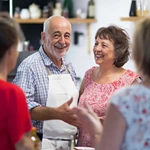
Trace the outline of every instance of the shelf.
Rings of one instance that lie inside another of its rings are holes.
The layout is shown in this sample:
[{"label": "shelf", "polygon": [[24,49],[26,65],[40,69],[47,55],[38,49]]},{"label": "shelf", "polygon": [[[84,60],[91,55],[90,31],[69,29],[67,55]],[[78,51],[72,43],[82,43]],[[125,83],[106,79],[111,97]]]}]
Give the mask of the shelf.
[{"label": "shelf", "polygon": [[[90,24],[98,21],[95,19],[87,19],[73,18],[69,18],[68,21],[73,24],[81,24],[82,23],[87,24],[87,28],[88,40],[88,52],[90,55],[91,51],[90,46],[91,48],[90,41]],[[48,18],[42,18],[38,19],[15,19],[18,23],[23,24],[40,24],[44,23],[44,21]]]},{"label": "shelf", "polygon": [[[18,23],[23,24],[39,24],[44,23],[44,21],[48,18],[42,18],[38,19],[15,19]],[[74,23],[78,24],[83,23],[93,23],[97,21],[96,19],[87,19],[73,18],[69,18],[68,20],[70,23]]]},{"label": "shelf", "polygon": [[[88,51],[89,55],[91,52],[90,46],[91,48],[90,41],[90,24],[98,21],[95,19],[87,19],[73,18],[69,18],[68,21],[73,24],[82,24],[83,23],[87,25],[87,29],[88,39]],[[48,18],[42,18],[38,19],[15,19],[18,23],[23,24],[40,24],[44,23],[44,21]]]},{"label": "shelf", "polygon": [[123,21],[137,21],[145,17],[140,16],[142,17],[121,17],[120,20]]}]

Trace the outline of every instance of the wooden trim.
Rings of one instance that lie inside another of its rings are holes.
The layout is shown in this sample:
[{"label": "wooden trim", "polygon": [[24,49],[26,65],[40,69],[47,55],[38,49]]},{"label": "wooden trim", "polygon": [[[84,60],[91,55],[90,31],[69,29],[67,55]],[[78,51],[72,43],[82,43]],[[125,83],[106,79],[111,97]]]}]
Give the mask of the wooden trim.
[{"label": "wooden trim", "polygon": [[[18,23],[23,24],[39,24],[44,23],[44,21],[48,18],[42,18],[38,19],[15,19]],[[85,23],[93,23],[97,21],[96,19],[86,19],[74,18],[70,18],[67,20],[71,23],[78,23],[76,24]]]},{"label": "wooden trim", "polygon": [[88,54],[92,53],[91,52],[91,46],[90,33],[90,24],[87,24],[87,29],[88,41]]},{"label": "wooden trim", "polygon": [[142,17],[121,17],[120,20],[123,21],[137,21],[145,17],[140,16]]}]

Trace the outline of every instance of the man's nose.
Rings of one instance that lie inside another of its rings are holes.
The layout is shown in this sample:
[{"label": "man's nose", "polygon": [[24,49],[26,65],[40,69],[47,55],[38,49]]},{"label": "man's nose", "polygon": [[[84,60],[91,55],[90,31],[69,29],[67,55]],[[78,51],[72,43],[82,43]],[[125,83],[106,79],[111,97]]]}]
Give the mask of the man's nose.
[{"label": "man's nose", "polygon": [[64,36],[61,36],[59,41],[61,44],[65,44],[65,40]]}]

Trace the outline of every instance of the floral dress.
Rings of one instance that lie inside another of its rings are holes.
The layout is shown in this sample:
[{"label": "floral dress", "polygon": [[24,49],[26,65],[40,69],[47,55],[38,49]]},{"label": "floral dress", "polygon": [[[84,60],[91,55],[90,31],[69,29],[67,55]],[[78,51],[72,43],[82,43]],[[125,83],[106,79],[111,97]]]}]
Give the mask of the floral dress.
[{"label": "floral dress", "polygon": [[124,138],[121,148],[121,150],[150,150],[150,89],[141,84],[136,84],[124,89],[122,89],[116,93],[115,94],[111,99],[111,103],[112,103],[117,106],[117,107],[121,113],[124,117],[126,121],[127,127]]},{"label": "floral dress", "polygon": [[[79,102],[79,106],[82,107],[83,107],[83,103],[85,102],[90,106],[99,117],[101,117],[105,116],[109,103],[109,97],[116,91],[121,88],[132,84],[136,78],[140,77],[135,73],[130,70],[126,70],[124,74],[116,81],[111,83],[105,84],[99,84],[93,81],[92,78],[92,74],[93,70],[97,67],[94,67],[90,69],[85,73],[85,77],[84,91],[81,96]],[[79,130],[78,146],[92,146],[91,140],[87,130],[81,127]]]}]

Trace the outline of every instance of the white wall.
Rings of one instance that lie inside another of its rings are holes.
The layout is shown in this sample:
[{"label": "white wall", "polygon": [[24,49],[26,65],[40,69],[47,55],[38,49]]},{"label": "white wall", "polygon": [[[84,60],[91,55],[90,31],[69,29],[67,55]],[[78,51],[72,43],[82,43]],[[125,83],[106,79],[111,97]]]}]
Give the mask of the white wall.
[{"label": "white wall", "polygon": [[[91,37],[91,51],[94,44],[94,37],[97,30],[99,28],[103,26],[107,26],[113,24],[117,25],[127,30],[131,38],[134,31],[134,23],[132,22],[120,21],[120,17],[127,17],[129,13],[130,8],[131,0],[95,0],[96,12],[96,17],[97,21],[96,23],[92,23],[90,27]],[[75,30],[76,31],[80,31],[84,33],[84,35],[79,37],[79,44],[74,46],[73,42],[67,55],[68,58],[72,63],[75,68],[77,75],[83,78],[85,71],[95,65],[93,54],[93,52],[90,53],[92,54],[88,54],[87,32],[86,28],[86,24],[72,24],[73,30],[73,34]],[[77,7],[82,9],[87,10],[87,6],[88,0],[74,0],[74,6],[76,11]],[[128,68],[135,71],[135,68],[132,61],[129,61],[125,66],[125,68]],[[72,39],[73,40],[73,36]]]}]

